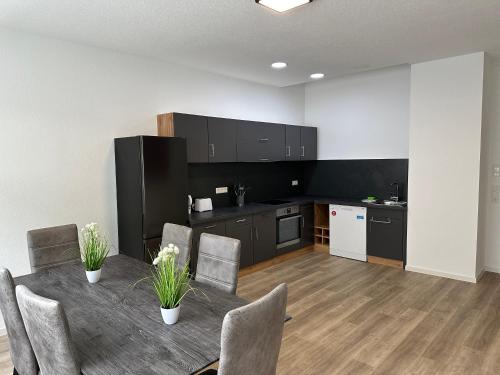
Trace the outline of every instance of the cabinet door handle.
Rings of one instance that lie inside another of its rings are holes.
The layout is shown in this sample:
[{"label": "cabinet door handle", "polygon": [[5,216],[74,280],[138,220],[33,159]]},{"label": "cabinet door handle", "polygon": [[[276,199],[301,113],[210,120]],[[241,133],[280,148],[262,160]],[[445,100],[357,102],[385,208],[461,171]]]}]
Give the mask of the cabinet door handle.
[{"label": "cabinet door handle", "polygon": [[260,143],[264,143],[269,141],[269,138],[260,138],[259,141]]},{"label": "cabinet door handle", "polygon": [[216,225],[212,225],[204,227],[204,229],[212,229],[216,227]]},{"label": "cabinet door handle", "polygon": [[263,161],[269,161],[269,159],[267,158],[261,158],[258,160]]},{"label": "cabinet door handle", "polygon": [[301,218],[302,228],[306,227],[305,226],[305,221],[303,215]]},{"label": "cabinet door handle", "polygon": [[291,156],[291,146],[287,146],[287,151],[286,156],[289,157]]},{"label": "cabinet door handle", "polygon": [[215,156],[215,148],[213,143],[208,145],[210,146],[210,156],[213,157]]},{"label": "cabinet door handle", "polygon": [[259,228],[255,227],[255,237],[257,241],[259,240],[259,236],[258,229]]},{"label": "cabinet door handle", "polygon": [[302,149],[301,156],[301,157],[305,157],[305,146],[301,146],[301,151]]},{"label": "cabinet door handle", "polygon": [[243,219],[236,220],[236,223],[241,223],[246,222],[246,219],[243,218]]},{"label": "cabinet door handle", "polygon": [[370,220],[370,222],[380,224],[391,224],[392,222],[390,218],[386,218],[388,219],[385,221],[380,220],[376,220],[372,217]]}]

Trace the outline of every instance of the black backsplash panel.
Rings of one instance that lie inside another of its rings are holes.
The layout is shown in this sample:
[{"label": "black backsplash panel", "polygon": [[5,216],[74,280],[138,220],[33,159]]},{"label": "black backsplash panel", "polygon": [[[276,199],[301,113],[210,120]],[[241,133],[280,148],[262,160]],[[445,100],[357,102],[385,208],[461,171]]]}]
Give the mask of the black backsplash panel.
[{"label": "black backsplash panel", "polygon": [[[408,159],[366,159],[362,160],[324,160],[307,162],[247,163],[239,163],[189,164],[189,193],[195,198],[212,198],[214,207],[235,206],[234,184],[240,182],[250,187],[246,197],[246,202],[257,202],[271,199],[304,194],[308,195],[327,196],[336,198],[357,199],[364,198],[369,195],[374,195],[381,199],[389,198],[395,190],[390,184],[397,181],[400,185],[400,198],[406,201],[407,193],[408,167]],[[226,186],[230,189],[227,194],[215,194],[215,188]],[[291,186],[292,180],[299,180],[299,186]]]},{"label": "black backsplash panel", "polygon": [[391,183],[396,182],[400,183],[400,200],[406,200],[407,194],[408,168],[408,159],[365,159],[361,160],[322,160],[314,162],[306,162],[304,166],[305,194],[310,195],[329,196],[337,198],[358,199],[367,197],[369,195],[375,195],[380,199],[389,198],[395,191],[395,187],[391,187]]},{"label": "black backsplash panel", "polygon": [[[236,198],[232,187],[237,183],[242,183],[250,188],[245,197],[246,202],[257,202],[270,199],[304,194],[304,164],[300,162],[279,162],[275,163],[225,163],[189,164],[189,192],[194,198],[212,198],[214,207],[225,207],[235,205]],[[226,186],[230,189],[227,194],[215,194],[215,188]],[[292,186],[292,180],[299,180],[299,186]]]}]

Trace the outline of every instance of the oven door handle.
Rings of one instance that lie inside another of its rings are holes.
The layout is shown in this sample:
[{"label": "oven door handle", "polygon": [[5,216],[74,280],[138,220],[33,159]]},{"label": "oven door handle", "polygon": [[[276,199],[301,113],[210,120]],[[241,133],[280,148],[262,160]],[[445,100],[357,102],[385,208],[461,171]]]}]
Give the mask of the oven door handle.
[{"label": "oven door handle", "polygon": [[279,218],[277,219],[279,222],[291,220],[298,219],[302,218],[302,215],[293,215],[295,216],[291,216],[283,218]]}]

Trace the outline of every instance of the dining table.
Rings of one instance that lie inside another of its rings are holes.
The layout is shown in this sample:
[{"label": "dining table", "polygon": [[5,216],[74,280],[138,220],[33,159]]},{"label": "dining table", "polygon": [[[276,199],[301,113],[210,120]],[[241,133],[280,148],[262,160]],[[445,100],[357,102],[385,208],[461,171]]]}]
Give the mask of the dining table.
[{"label": "dining table", "polygon": [[191,284],[193,291],[187,294],[180,304],[180,317],[175,325],[167,325],[163,322],[158,301],[151,283],[152,266],[142,261],[120,254],[108,257],[102,269],[102,275],[99,283],[91,284],[87,281],[84,268],[79,260],[46,269],[39,272],[15,278],[15,285],[24,285],[40,296],[59,301],[62,305],[67,317],[73,342],[79,357],[82,375],[124,375],[128,374],[143,375],[193,374],[219,360],[221,332],[224,317],[228,311],[245,305],[249,302],[237,296],[193,280]]}]

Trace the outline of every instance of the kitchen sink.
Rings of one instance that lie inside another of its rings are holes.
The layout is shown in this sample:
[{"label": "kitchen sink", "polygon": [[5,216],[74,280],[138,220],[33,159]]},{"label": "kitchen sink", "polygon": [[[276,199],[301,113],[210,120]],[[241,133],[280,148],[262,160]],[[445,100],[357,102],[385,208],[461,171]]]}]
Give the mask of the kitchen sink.
[{"label": "kitchen sink", "polygon": [[392,206],[406,206],[406,204],[407,202],[402,201],[384,200],[383,204],[385,205]]},{"label": "kitchen sink", "polygon": [[407,202],[403,201],[396,201],[398,202],[391,200],[386,200],[382,201],[378,201],[372,202],[369,203],[373,205],[386,206],[398,206],[403,207],[407,205]]}]

